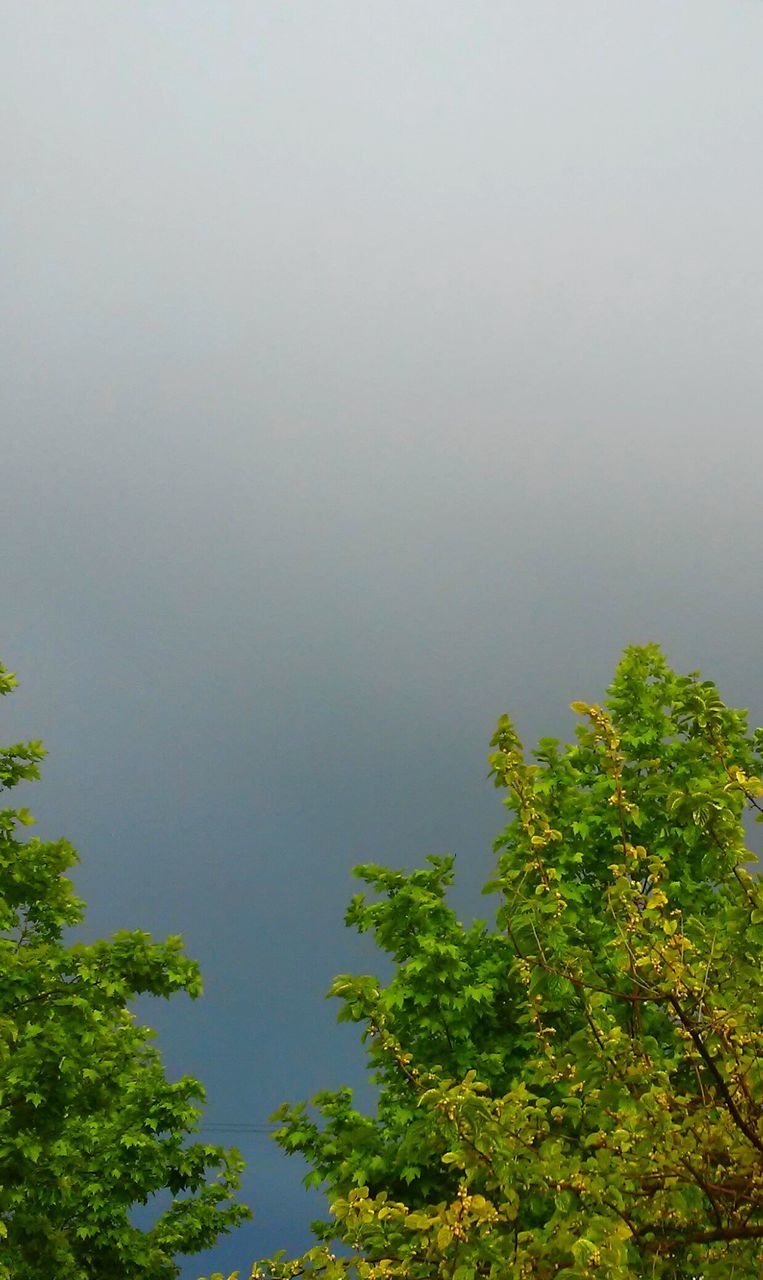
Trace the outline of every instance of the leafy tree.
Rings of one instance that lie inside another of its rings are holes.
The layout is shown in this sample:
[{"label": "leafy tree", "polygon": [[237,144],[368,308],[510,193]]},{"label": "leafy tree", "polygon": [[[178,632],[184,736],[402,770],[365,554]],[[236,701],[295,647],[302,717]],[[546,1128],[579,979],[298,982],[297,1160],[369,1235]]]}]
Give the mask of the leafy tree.
[{"label": "leafy tree", "polygon": [[725,707],[712,683],[670,671],[656,645],[627,650],[603,705],[572,704],[582,720],[572,746],[543,738],[529,764],[509,718],[501,718],[492,745],[491,770],[513,817],[496,843],[497,871],[485,890],[498,896],[495,926],[462,926],[445,900],[453,863],[442,857],[409,874],[366,865],[356,872],[375,895],[354,898],[346,919],[372,934],[395,965],[391,981],[341,975],[331,990],[342,1002],[340,1017],[361,1024],[378,1093],[376,1115],[361,1114],[348,1089],[317,1095],[314,1115],[305,1106],[284,1106],[277,1138],[283,1149],[302,1153],[330,1197],[330,1221],[315,1226],[321,1243],[293,1264],[280,1258],[256,1266],[252,1275],[323,1277],[530,1280],[745,1278],[758,1275],[763,1242],[763,890],[745,843],[744,810],[759,808],[762,733],[748,734],[745,713]]},{"label": "leafy tree", "polygon": [[[0,1277],[4,1280],[101,1280],[169,1280],[179,1274],[172,1255],[204,1249],[249,1214],[232,1200],[242,1162],[235,1152],[187,1141],[200,1115],[203,1087],[191,1077],[168,1083],[149,1031],[137,1024],[127,1004],[142,992],[167,997],[179,990],[196,997],[202,990],[197,966],[185,956],[177,936],[157,945],[143,932],[124,932],[90,945],[64,941],[65,931],[81,922],[84,909],[65,874],[78,858],[67,841],[20,840],[20,829],[33,822],[26,808],[0,810]],[[0,788],[8,789],[37,776],[43,749],[33,741],[0,750]],[[131,1208],[160,1192],[171,1192],[171,1202],[149,1230],[131,1224]],[[15,677],[0,667],[0,695],[14,688]]]}]

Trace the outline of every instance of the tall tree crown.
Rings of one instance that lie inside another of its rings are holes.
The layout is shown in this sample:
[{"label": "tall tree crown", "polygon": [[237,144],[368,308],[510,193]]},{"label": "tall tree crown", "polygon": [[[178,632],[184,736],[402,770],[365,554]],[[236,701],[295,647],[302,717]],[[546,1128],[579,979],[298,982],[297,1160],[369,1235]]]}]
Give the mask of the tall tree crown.
[{"label": "tall tree crown", "polygon": [[[342,1018],[361,1025],[379,1098],[374,1115],[359,1112],[348,1089],[319,1094],[311,1106],[284,1106],[277,1141],[309,1160],[309,1181],[325,1186],[331,1207],[328,1221],[315,1225],[320,1244],[297,1263],[274,1259],[253,1271],[280,1280],[288,1276],[469,1280],[473,1277],[560,1280],[750,1276],[756,1274],[763,1229],[763,895],[745,839],[744,812],[760,808],[761,732],[748,733],[745,712],[726,707],[712,682],[672,672],[657,645],[627,649],[603,704],[572,703],[581,720],[572,744],[542,738],[528,761],[510,718],[502,716],[491,744],[490,766],[495,785],[505,790],[511,819],[496,843],[497,867],[485,891],[497,897],[495,926],[462,926],[447,901],[453,860],[433,857],[426,868],[409,873],[368,865],[356,869],[365,889],[352,900],[346,921],[373,936],[394,965],[391,980],[342,975],[332,984]],[[349,1252],[332,1255],[334,1238]]]},{"label": "tall tree crown", "polygon": [[[3,808],[0,814],[0,1272],[1,1280],[92,1280],[95,1276],[118,1280],[171,1280],[180,1273],[174,1256],[205,1249],[249,1214],[234,1198],[242,1162],[236,1152],[190,1140],[198,1126],[203,1087],[191,1076],[168,1082],[149,1030],[139,1025],[128,1006],[140,993],[166,997],[183,991],[195,998],[202,991],[198,966],[185,955],[179,936],[158,944],[142,931],[123,932],[88,945],[65,940],[66,930],[81,923],[84,909],[67,875],[78,859],[69,842],[21,838],[33,819],[26,808]],[[38,777],[44,751],[37,741],[0,749],[0,789],[6,791]],[[131,1210],[160,1193],[169,1193],[170,1204],[146,1231],[133,1224]],[[0,666],[0,695],[12,691],[16,678]]]}]

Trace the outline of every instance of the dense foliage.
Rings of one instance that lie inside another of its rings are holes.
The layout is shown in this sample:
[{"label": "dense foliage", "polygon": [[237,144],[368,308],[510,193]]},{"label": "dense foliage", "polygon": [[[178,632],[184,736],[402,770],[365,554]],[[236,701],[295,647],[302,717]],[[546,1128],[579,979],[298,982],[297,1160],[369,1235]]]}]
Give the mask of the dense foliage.
[{"label": "dense foliage", "polygon": [[485,891],[499,896],[495,925],[461,926],[446,900],[453,864],[445,857],[409,874],[366,865],[356,872],[369,889],[351,903],[347,922],[371,933],[395,965],[392,981],[342,975],[332,986],[345,1018],[362,1025],[379,1100],[376,1115],[358,1112],[348,1089],[317,1096],[312,1112],[302,1105],[282,1108],[278,1140],[284,1149],[302,1153],[329,1195],[330,1220],[317,1226],[320,1243],[301,1260],[260,1263],[252,1275],[464,1280],[481,1277],[521,1280],[747,1278],[758,1275],[763,1243],[763,890],[745,843],[744,814],[759,805],[762,734],[748,735],[745,713],[725,707],[712,683],[672,673],[655,645],[627,650],[603,705],[572,704],[582,721],[572,746],[543,738],[529,764],[509,718],[499,721],[490,762],[496,785],[505,789],[512,820],[496,844],[498,870]]},{"label": "dense foliage", "polygon": [[[235,1152],[187,1141],[199,1118],[203,1089],[192,1077],[168,1083],[149,1031],[137,1024],[127,1005],[141,992],[166,997],[180,990],[197,997],[201,989],[198,967],[184,955],[178,937],[157,945],[143,932],[124,932],[90,945],[64,941],[65,930],[80,923],[84,909],[65,874],[78,859],[67,841],[20,840],[19,832],[33,821],[25,808],[0,810],[0,1280],[107,1280],[170,1280],[179,1273],[172,1256],[204,1249],[248,1213],[232,1201],[241,1161]],[[37,777],[43,750],[37,742],[0,749],[0,790]],[[131,1208],[164,1191],[172,1200],[149,1230],[131,1224]],[[0,667],[0,694],[12,690],[15,678]]]}]

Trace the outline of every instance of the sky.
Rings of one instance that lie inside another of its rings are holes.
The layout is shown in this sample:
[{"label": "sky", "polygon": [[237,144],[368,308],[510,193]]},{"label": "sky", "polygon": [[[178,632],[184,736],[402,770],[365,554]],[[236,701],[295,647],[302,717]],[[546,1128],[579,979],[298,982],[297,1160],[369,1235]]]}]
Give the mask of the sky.
[{"label": "sky", "polygon": [[[571,698],[599,698],[625,645],[657,640],[680,670],[700,669],[762,723],[759,478],[763,323],[761,0],[218,0],[0,0],[0,111],[4,151],[0,222],[0,440],[2,452],[0,657],[22,684],[3,707],[2,739],[42,737],[50,752],[42,781],[27,798],[46,837],[66,835],[81,851],[75,886],[87,900],[90,937],[127,927],[182,934],[205,974],[205,997],[140,1008],[157,1032],[169,1073],[196,1073],[208,1086],[208,1125],[263,1124],[279,1103],[349,1082],[368,1097],[357,1030],[338,1026],[324,994],[335,972],[375,970],[373,947],[342,927],[357,862],[418,866],[428,853],[456,853],[458,910],[477,914],[503,812],[485,774],[488,743],[497,715],[508,709],[527,740],[572,733]],[[320,1204],[299,1186],[304,1169],[251,1132],[240,1137],[254,1222],[183,1269],[183,1280],[305,1245]]]}]

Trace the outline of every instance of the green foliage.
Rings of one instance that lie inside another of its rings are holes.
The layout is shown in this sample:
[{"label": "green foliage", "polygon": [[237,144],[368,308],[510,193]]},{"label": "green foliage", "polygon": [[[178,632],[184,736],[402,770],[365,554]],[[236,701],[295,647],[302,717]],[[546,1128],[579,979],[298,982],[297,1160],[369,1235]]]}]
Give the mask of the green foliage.
[{"label": "green foliage", "polygon": [[[20,840],[19,833],[33,821],[25,809],[4,809],[0,814],[0,1273],[1,1280],[91,1280],[98,1276],[114,1280],[169,1280],[179,1274],[172,1255],[201,1251],[248,1214],[232,1200],[242,1162],[236,1152],[186,1141],[197,1125],[204,1090],[194,1078],[168,1083],[149,1030],[139,1026],[126,1006],[142,992],[165,997],[182,990],[195,997],[202,991],[198,967],[184,955],[179,937],[157,945],[143,932],[124,932],[90,945],[64,943],[64,930],[82,921],[83,907],[65,874],[78,859],[67,841]],[[0,787],[4,790],[36,777],[44,752],[38,742],[0,749]],[[131,1225],[131,1208],[163,1190],[171,1192],[173,1201],[148,1231]],[[0,694],[9,693],[16,681],[0,666]]]},{"label": "green foliage", "polygon": [[712,683],[672,673],[656,645],[626,650],[604,705],[572,704],[582,721],[571,746],[544,738],[528,763],[510,719],[502,717],[492,742],[491,773],[513,816],[496,844],[497,873],[485,890],[497,896],[496,925],[463,927],[445,901],[452,861],[438,858],[410,875],[368,865],[357,870],[366,890],[351,903],[347,922],[370,933],[395,964],[391,982],[342,975],[332,986],[344,1018],[362,1026],[378,1097],[376,1115],[361,1114],[347,1089],[317,1096],[313,1108],[284,1106],[276,1139],[285,1150],[301,1152],[328,1193],[331,1219],[316,1226],[319,1244],[301,1260],[271,1259],[252,1272],[276,1280],[293,1276],[470,1280],[475,1277],[515,1280],[744,1278],[759,1274],[763,1219],[763,891],[745,844],[744,813],[759,808],[761,732],[749,736],[744,713],[725,707]]}]

